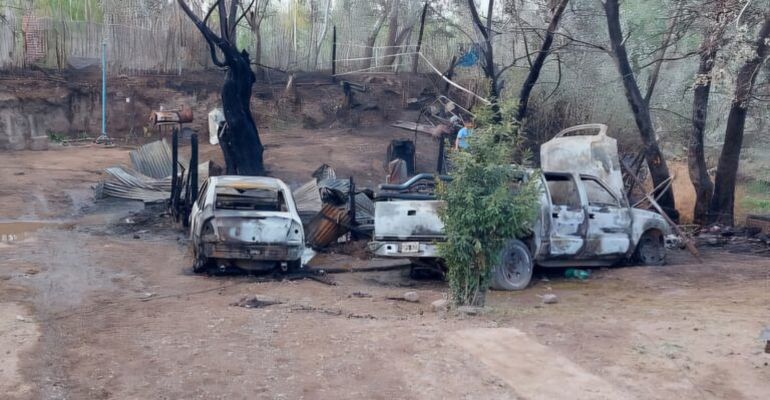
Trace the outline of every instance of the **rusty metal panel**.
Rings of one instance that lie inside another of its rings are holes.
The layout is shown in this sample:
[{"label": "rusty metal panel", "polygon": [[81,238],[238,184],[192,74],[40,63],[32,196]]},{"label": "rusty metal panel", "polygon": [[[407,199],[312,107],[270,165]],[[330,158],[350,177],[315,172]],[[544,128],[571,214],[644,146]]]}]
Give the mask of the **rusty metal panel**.
[{"label": "rusty metal panel", "polygon": [[347,209],[339,207],[329,204],[325,204],[320,211],[310,222],[307,227],[307,243],[312,247],[317,249],[326,247],[348,232],[351,224],[350,217]]}]

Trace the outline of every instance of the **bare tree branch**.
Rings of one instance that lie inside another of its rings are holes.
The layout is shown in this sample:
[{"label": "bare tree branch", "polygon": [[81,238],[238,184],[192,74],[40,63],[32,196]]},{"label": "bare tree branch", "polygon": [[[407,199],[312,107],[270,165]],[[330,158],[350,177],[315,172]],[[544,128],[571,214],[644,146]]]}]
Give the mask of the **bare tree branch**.
[{"label": "bare tree branch", "polygon": [[647,65],[656,64],[650,76],[646,92],[644,98],[645,103],[649,104],[656,85],[666,52],[672,40],[673,33],[677,25],[678,16],[682,13],[682,3],[680,3],[674,18],[669,21],[669,26],[665,33],[662,44],[655,60]]},{"label": "bare tree branch", "polygon": [[547,56],[549,54],[556,30],[569,0],[561,0],[553,10],[553,14],[537,56],[535,59],[522,87],[519,96],[519,103],[516,116],[516,119],[521,122],[526,114],[529,98],[532,90],[539,76]]},{"label": "bare tree branch", "polygon": [[224,0],[218,0],[217,4],[218,6],[218,10],[220,19],[219,23],[220,27],[220,35],[223,40],[229,41],[228,31],[227,16],[227,11],[226,6]]},{"label": "bare tree branch", "polygon": [[235,43],[236,39],[237,15],[238,6],[241,0],[231,0],[231,4],[227,18],[228,30],[228,36],[229,40]]},{"label": "bare tree branch", "polygon": [[[178,0],[178,3],[182,9],[193,22],[200,32],[201,32],[209,47],[211,57],[213,64],[219,67],[226,67],[226,64],[218,59],[216,49],[221,43],[221,38],[217,37],[208,27],[205,22],[200,20],[196,14],[192,11],[184,0]],[[214,7],[218,5],[222,0],[218,0],[211,8],[205,18],[208,19]]]},{"label": "bare tree branch", "polygon": [[[237,26],[240,22],[247,14],[254,4],[255,4],[256,0],[252,0],[248,7],[245,8],[244,9],[242,5],[242,12],[241,16],[237,19],[235,25]],[[248,25],[251,26],[251,24]]]},{"label": "bare tree branch", "polygon": [[639,70],[646,68],[653,64],[666,61],[674,61],[688,58],[699,54],[699,51],[691,51],[679,56],[658,58],[647,63],[637,68]]}]

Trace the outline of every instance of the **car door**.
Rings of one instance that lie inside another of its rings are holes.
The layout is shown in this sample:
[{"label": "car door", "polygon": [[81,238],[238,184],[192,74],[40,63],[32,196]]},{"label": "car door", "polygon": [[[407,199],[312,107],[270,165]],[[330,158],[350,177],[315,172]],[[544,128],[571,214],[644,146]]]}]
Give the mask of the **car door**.
[{"label": "car door", "polygon": [[567,173],[545,173],[544,177],[550,202],[549,257],[556,258],[570,258],[580,254],[585,244],[586,226],[586,219],[585,210],[581,203],[581,199],[575,176]]},{"label": "car door", "polygon": [[587,201],[588,226],[586,251],[584,257],[610,258],[621,257],[626,254],[631,244],[630,236],[631,226],[631,216],[629,208],[625,205],[625,200],[620,198],[611,191],[605,183],[593,176],[581,175],[580,182]]}]

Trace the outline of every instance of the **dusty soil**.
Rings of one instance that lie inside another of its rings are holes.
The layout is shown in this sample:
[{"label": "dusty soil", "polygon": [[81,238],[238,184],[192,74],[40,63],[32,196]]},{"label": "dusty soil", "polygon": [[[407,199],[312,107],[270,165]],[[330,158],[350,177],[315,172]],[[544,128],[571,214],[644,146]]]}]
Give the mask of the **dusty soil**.
[{"label": "dusty soil", "polygon": [[[314,281],[266,281],[250,276],[207,277],[190,274],[185,234],[159,215],[156,223],[146,224],[125,218],[142,207],[134,203],[91,200],[91,188],[105,166],[128,162],[127,148],[70,147],[41,152],[4,153],[0,161],[1,219],[35,221],[39,224],[2,224],[0,255],[0,390],[7,399],[361,399],[597,399],[670,399],[674,398],[765,399],[770,395],[770,357],[757,337],[770,320],[770,258],[708,250],[701,265],[684,253],[672,252],[670,265],[662,267],[628,267],[596,270],[588,281],[563,280],[561,271],[535,271],[538,279],[524,292],[491,292],[487,310],[476,316],[431,311],[430,302],[447,295],[444,282],[410,280],[400,271],[334,274],[335,287]],[[319,163],[333,161],[341,175],[353,174],[362,185],[381,181],[383,145],[395,134],[384,130],[365,132],[334,129],[309,132],[265,132],[268,167],[275,176],[301,182]],[[339,254],[322,254],[313,263],[319,267],[366,265],[371,262]],[[259,308],[236,307],[231,304],[256,294],[282,303]],[[407,291],[419,292],[418,304],[387,299]],[[560,296],[557,304],[543,305],[540,296],[549,292]],[[347,150],[363,145],[355,156]]]}]

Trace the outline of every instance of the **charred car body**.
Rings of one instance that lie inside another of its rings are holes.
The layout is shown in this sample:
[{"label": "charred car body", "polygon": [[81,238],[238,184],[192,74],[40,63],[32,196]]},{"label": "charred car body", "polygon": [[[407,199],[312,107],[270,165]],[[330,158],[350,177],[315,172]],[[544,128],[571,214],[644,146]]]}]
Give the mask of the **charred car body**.
[{"label": "charred car body", "polygon": [[264,177],[229,176],[210,177],[203,185],[191,211],[190,220],[191,244],[195,259],[194,272],[202,272],[215,265],[222,267],[232,266],[248,270],[270,270],[274,268],[293,269],[301,267],[301,256],[305,248],[303,227],[290,189],[281,180]]},{"label": "charred car body", "polygon": [[[504,290],[519,290],[525,288],[530,282],[534,265],[549,267],[580,266],[609,266],[631,258],[642,264],[660,265],[665,262],[665,236],[670,234],[670,227],[663,217],[656,213],[631,207],[622,189],[622,180],[618,167],[616,144],[613,139],[606,137],[606,126],[597,124],[574,127],[560,133],[554,140],[557,144],[543,145],[543,152],[552,152],[555,147],[561,152],[570,149],[571,153],[555,159],[552,153],[542,156],[543,169],[556,165],[563,168],[555,172],[548,171],[521,179],[538,179],[541,188],[540,209],[529,236],[509,239],[502,251],[501,264],[495,267],[492,274],[492,288]],[[402,185],[382,185],[381,190],[388,191],[375,206],[375,223],[374,240],[370,244],[370,250],[378,256],[420,259],[434,259],[438,257],[437,242],[444,240],[443,225],[438,212],[443,203],[425,194],[410,193],[410,188],[425,180],[431,179],[430,174],[421,174]],[[566,134],[587,129],[598,129],[598,135],[567,137]],[[613,182],[608,184],[601,176]]]}]

